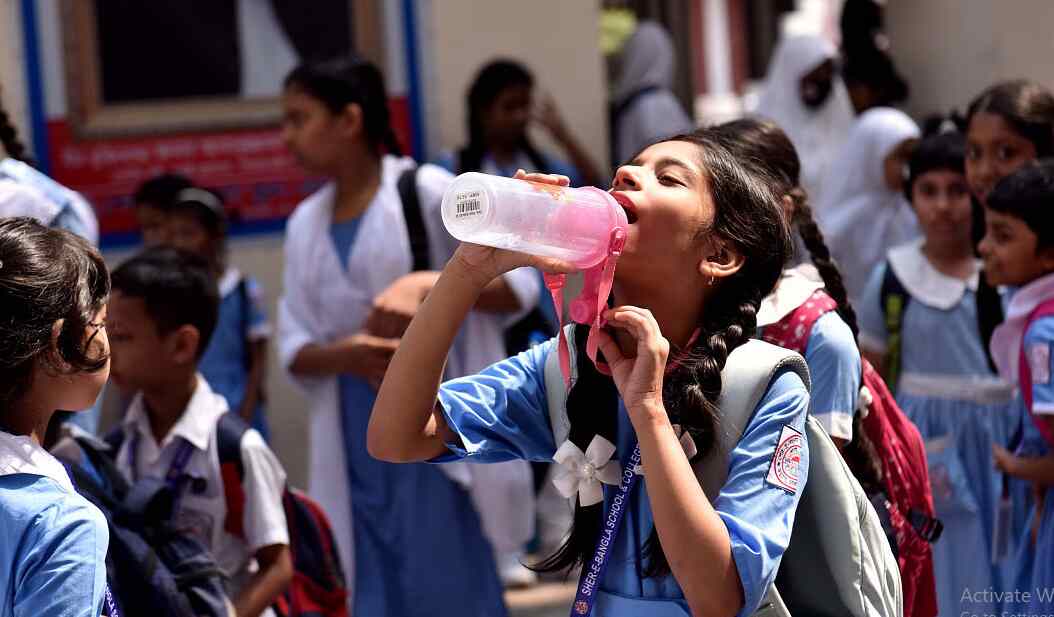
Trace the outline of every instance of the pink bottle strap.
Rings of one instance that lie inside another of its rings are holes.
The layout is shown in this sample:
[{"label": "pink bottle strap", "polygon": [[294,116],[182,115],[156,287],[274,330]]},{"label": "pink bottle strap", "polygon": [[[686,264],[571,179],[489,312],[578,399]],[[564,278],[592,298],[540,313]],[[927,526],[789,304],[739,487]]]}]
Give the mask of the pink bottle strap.
[{"label": "pink bottle strap", "polygon": [[568,343],[563,325],[563,298],[562,291],[566,281],[566,274],[557,274],[543,273],[543,280],[551,295],[554,304],[555,312],[560,324],[557,344],[561,371],[566,387],[570,388],[570,360]]}]

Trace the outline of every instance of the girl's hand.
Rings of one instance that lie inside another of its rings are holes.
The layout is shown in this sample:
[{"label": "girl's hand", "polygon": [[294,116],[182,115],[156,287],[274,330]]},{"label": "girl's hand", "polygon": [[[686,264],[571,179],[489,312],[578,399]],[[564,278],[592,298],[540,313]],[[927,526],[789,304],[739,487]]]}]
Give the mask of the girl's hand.
[{"label": "girl's hand", "polygon": [[610,368],[617,388],[632,419],[643,415],[660,413],[666,415],[662,395],[664,373],[671,345],[662,335],[655,319],[649,310],[630,306],[621,306],[604,312],[609,326],[628,332],[636,341],[636,349],[632,355],[624,355],[613,337],[606,331],[599,332],[599,347]]},{"label": "girl's hand", "polygon": [[347,356],[345,371],[364,379],[377,389],[380,385],[390,362],[399,345],[399,339],[395,338],[378,337],[364,332],[359,332],[348,337],[341,341],[341,346],[345,349]]},{"label": "girl's hand", "polygon": [[558,141],[563,141],[567,139],[568,131],[552,97],[548,95],[544,95],[536,108],[532,110],[531,118],[543,127],[552,137]]},{"label": "girl's hand", "polygon": [[430,270],[411,273],[400,277],[374,299],[372,309],[365,323],[365,330],[376,337],[401,338],[413,317],[438,278],[438,273]]},{"label": "girl's hand", "polygon": [[1017,457],[1013,455],[1010,451],[997,444],[993,444],[992,449],[995,469],[1010,475],[1014,475],[1014,470],[1016,466]]}]

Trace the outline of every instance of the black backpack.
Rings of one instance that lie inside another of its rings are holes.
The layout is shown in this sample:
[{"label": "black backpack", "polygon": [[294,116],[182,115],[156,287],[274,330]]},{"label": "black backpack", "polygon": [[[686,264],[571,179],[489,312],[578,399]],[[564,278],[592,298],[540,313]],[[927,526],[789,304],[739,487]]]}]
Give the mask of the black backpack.
[{"label": "black backpack", "polygon": [[232,614],[226,588],[226,578],[215,562],[208,548],[194,536],[179,529],[172,521],[175,494],[164,481],[146,478],[132,485],[114,465],[110,448],[90,437],[77,437],[74,441],[83,453],[79,461],[67,461],[67,467],[77,491],[101,510],[107,521],[110,536],[106,559],[107,581],[122,615],[149,615],[153,617],[227,617]]}]

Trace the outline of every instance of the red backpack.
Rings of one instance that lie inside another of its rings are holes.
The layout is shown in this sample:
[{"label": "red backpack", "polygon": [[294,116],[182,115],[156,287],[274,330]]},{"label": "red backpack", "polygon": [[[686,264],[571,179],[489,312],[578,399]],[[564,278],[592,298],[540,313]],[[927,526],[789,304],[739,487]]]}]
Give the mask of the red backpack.
[{"label": "red backpack", "polygon": [[[280,617],[347,617],[348,592],[341,563],[329,520],[320,506],[300,491],[287,487],[283,495],[283,504],[287,523],[294,574],[290,585],[278,598],[273,607]],[[225,529],[233,535],[244,538],[243,519],[245,496],[242,481],[244,470],[241,458],[241,438],[249,427],[236,413],[229,412],[222,415],[218,421],[217,444],[227,508]]]},{"label": "red backpack", "polygon": [[[943,525],[935,518],[924,443],[917,429],[904,414],[889,391],[884,381],[867,360],[862,358],[863,371],[862,384],[870,395],[866,415],[862,419],[862,428],[876,448],[883,476],[882,481],[888,500],[889,521],[895,533],[897,557],[902,579],[905,617],[934,617],[937,613],[936,593],[931,543],[939,537]],[[796,351],[804,356],[813,325],[823,315],[837,309],[837,304],[824,290],[818,290],[800,306],[775,324],[765,326],[762,338],[768,342]]]}]

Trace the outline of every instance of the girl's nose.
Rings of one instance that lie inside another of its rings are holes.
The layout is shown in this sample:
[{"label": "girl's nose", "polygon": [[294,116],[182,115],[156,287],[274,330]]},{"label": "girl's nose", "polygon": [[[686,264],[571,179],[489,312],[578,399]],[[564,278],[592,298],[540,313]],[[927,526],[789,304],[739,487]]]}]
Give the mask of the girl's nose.
[{"label": "girl's nose", "polygon": [[623,165],[617,170],[613,184],[613,188],[618,189],[630,189],[635,190],[640,188],[641,184],[638,176],[640,168],[628,165]]}]

